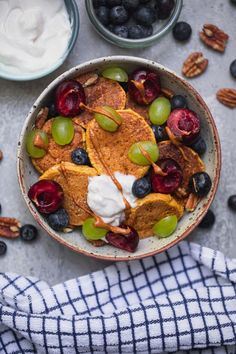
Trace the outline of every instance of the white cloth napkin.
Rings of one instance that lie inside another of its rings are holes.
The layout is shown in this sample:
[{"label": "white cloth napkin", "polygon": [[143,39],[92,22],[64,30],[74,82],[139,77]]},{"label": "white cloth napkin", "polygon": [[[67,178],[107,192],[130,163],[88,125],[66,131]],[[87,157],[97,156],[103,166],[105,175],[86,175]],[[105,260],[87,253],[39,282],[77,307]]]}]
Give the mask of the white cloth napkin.
[{"label": "white cloth napkin", "polygon": [[222,253],[191,243],[183,242],[168,251],[154,257],[127,263],[117,263],[97,272],[51,287],[44,282],[31,277],[24,277],[13,274],[0,273],[0,354],[43,353],[67,354],[82,353],[133,353],[142,354],[170,352],[187,353],[199,353],[236,354],[236,260],[226,259]]}]

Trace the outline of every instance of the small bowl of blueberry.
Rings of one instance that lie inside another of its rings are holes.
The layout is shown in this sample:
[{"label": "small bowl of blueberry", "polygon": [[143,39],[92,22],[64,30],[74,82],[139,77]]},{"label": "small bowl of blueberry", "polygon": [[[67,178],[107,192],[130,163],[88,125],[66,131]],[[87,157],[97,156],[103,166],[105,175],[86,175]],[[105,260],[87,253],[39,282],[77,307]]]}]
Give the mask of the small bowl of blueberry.
[{"label": "small bowl of blueberry", "polygon": [[182,8],[182,0],[85,0],[88,15],[97,32],[105,39],[111,43],[124,48],[141,48],[151,46],[159,39],[169,32],[177,21]]}]

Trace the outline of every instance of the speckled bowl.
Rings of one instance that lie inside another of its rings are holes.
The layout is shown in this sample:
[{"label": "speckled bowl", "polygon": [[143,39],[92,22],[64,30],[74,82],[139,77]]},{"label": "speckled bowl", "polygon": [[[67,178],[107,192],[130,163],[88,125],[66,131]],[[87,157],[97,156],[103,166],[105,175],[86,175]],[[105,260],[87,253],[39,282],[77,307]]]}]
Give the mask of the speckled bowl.
[{"label": "speckled bowl", "polygon": [[[93,60],[80,65],[67,71],[52,82],[42,93],[36,101],[30,111],[28,116],[25,121],[19,140],[17,156],[17,168],[19,183],[23,196],[30,211],[36,220],[49,235],[62,244],[78,253],[97,258],[114,261],[138,259],[153,255],[162,252],[182,240],[193,231],[206,213],[212,202],[218,186],[221,164],[221,154],[219,138],[213,118],[205,102],[195,89],[187,82],[168,69],[154,62],[144,59],[127,56],[113,56]],[[160,75],[163,86],[171,89],[175,92],[186,96],[191,109],[195,110],[201,119],[202,129],[202,134],[207,144],[207,151],[204,157],[207,171],[212,179],[212,188],[208,196],[203,199],[193,213],[185,214],[179,223],[175,233],[168,238],[160,239],[154,236],[140,241],[139,246],[135,253],[131,254],[107,245],[103,247],[97,248],[88,243],[78,229],[70,233],[64,233],[56,232],[50,228],[44,219],[38,212],[27,196],[27,192],[29,188],[38,179],[38,174],[35,170],[25,150],[25,139],[27,132],[31,130],[38,112],[40,108],[46,105],[52,92],[57,85],[64,80],[69,78],[73,78],[81,74],[94,70],[102,71],[106,66],[117,65],[124,68],[129,72],[138,67],[143,66],[156,70]]]}]

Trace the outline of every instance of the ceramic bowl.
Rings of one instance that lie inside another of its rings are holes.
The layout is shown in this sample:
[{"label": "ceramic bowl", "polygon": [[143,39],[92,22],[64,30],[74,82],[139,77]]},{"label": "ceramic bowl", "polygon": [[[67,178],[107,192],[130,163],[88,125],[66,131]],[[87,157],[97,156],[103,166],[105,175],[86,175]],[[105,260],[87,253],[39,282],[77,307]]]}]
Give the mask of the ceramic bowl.
[{"label": "ceramic bowl", "polygon": [[0,77],[8,80],[17,81],[29,81],[38,79],[50,74],[61,66],[67,58],[73,49],[76,42],[78,36],[80,23],[79,16],[79,12],[78,7],[75,0],[64,0],[65,2],[66,9],[68,13],[70,23],[72,32],[68,42],[68,45],[62,57],[58,60],[52,65],[46,69],[38,71],[39,72],[29,73],[14,74],[6,71],[0,70]]},{"label": "ceramic bowl", "polygon": [[[17,157],[17,163],[18,177],[21,191],[28,207],[33,216],[43,229],[58,242],[78,253],[101,259],[114,261],[138,259],[157,254],[171,247],[183,239],[192,232],[202,219],[206,213],[212,202],[216,192],[219,180],[221,163],[221,155],[220,144],[218,135],[214,120],[205,102],[196,90],[187,82],[170,70],[157,63],[144,59],[127,56],[111,56],[90,61],[73,68],[56,78],[42,93],[33,105],[25,122],[20,136]],[[105,67],[117,65],[130,72],[138,67],[144,66],[159,72],[163,86],[171,89],[176,93],[186,96],[190,108],[196,112],[201,119],[202,129],[202,135],[207,144],[207,151],[204,157],[204,161],[206,165],[206,169],[212,180],[212,188],[208,195],[201,201],[193,213],[185,214],[178,224],[176,231],[169,238],[159,239],[154,236],[140,241],[138,249],[132,254],[115,248],[108,245],[103,247],[97,248],[91,245],[82,235],[79,230],[74,231],[71,233],[64,233],[56,232],[50,228],[44,219],[38,212],[27,196],[27,192],[32,184],[36,182],[38,175],[30,161],[25,149],[25,140],[27,132],[31,130],[38,112],[40,108],[46,105],[55,87],[64,80],[76,77],[81,74],[94,70],[102,71]]]}]

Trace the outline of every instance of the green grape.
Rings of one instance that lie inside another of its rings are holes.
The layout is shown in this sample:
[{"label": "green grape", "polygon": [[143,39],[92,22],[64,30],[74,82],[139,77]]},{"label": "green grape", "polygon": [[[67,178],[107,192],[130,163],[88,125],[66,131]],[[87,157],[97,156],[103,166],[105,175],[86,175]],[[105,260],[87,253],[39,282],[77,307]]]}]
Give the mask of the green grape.
[{"label": "green grape", "polygon": [[38,129],[35,129],[33,130],[27,134],[26,141],[26,149],[28,154],[33,158],[39,158],[43,157],[46,153],[46,151],[45,150],[41,148],[35,147],[33,143],[35,138],[36,134],[39,134],[41,138],[45,145],[46,147],[48,144],[48,138],[47,133],[43,131]]},{"label": "green grape", "polygon": [[82,227],[82,232],[86,239],[91,240],[98,240],[106,236],[108,230],[94,226],[95,222],[95,218],[90,218],[86,219]]},{"label": "green grape", "polygon": [[160,237],[158,238],[164,238],[170,236],[176,229],[178,220],[176,216],[177,215],[171,215],[162,219],[154,225],[153,230],[156,235]]},{"label": "green grape", "polygon": [[[115,132],[119,127],[119,126],[122,122],[122,118],[121,117],[116,111],[116,110],[111,107],[107,106],[103,106],[102,109],[106,111],[111,116],[114,118],[115,122],[112,119],[102,114],[95,113],[94,116],[95,119],[99,125],[103,130],[111,132]],[[116,121],[120,124],[117,124],[115,121]]]},{"label": "green grape", "polygon": [[163,97],[159,97],[153,101],[149,108],[149,117],[152,123],[158,125],[160,125],[164,124],[167,120],[171,112],[171,106],[170,102],[167,98]]},{"label": "green grape", "polygon": [[60,145],[64,145],[69,144],[73,140],[74,134],[74,126],[72,121],[70,118],[66,118],[61,116],[59,116],[53,119],[52,128],[52,136],[55,142]]},{"label": "green grape", "polygon": [[140,148],[140,146],[149,155],[152,162],[156,162],[158,160],[159,156],[159,150],[157,144],[150,141],[141,141],[133,144],[130,148],[128,152],[128,156],[130,160],[134,163],[138,165],[144,166],[151,165],[151,163],[143,154]]},{"label": "green grape", "polygon": [[102,76],[106,78],[107,78],[120,82],[127,82],[128,80],[128,76],[126,72],[121,68],[117,67],[111,67],[106,69],[102,72]]}]

